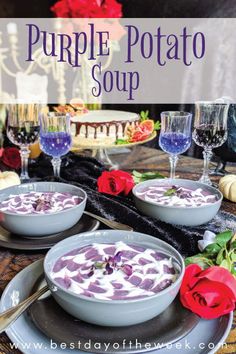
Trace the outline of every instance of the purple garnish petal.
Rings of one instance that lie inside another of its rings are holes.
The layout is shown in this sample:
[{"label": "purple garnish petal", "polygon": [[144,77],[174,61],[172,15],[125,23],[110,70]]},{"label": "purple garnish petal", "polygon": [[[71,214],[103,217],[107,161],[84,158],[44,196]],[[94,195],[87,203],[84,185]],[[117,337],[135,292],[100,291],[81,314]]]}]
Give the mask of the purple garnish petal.
[{"label": "purple garnish petal", "polygon": [[118,263],[119,261],[120,263],[121,259],[122,252],[120,251],[116,253],[114,257],[114,262]]},{"label": "purple garnish petal", "polygon": [[109,275],[110,274],[114,273],[113,272],[113,269],[108,262],[105,267],[105,272],[104,273]]}]

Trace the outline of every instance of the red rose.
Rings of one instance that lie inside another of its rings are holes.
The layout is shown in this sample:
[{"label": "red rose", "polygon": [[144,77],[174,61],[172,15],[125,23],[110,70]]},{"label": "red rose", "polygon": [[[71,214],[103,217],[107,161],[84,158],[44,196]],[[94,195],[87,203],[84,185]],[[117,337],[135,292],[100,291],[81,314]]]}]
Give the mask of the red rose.
[{"label": "red rose", "polygon": [[51,11],[56,15],[56,17],[62,18],[66,18],[70,17],[70,10],[68,6],[67,1],[63,0],[61,0],[57,2],[51,7]]},{"label": "red rose", "polygon": [[132,175],[126,172],[119,170],[115,170],[110,172],[104,171],[100,177],[98,179],[97,183],[99,192],[114,195],[118,195],[122,193],[125,195],[128,195],[134,186],[134,183]]},{"label": "red rose", "polygon": [[232,311],[235,309],[236,299],[236,279],[228,270],[222,267],[216,266],[211,267],[203,271],[200,266],[193,264],[187,267],[180,290],[180,298],[182,305],[203,318],[208,319],[213,319],[219,317]]},{"label": "red rose", "polygon": [[21,160],[20,153],[18,149],[14,147],[8,147],[3,150],[1,159],[4,164],[9,167],[15,169],[19,169],[21,166]]},{"label": "red rose", "polygon": [[115,0],[59,0],[51,7],[51,11],[55,14],[56,17],[69,18],[118,18],[122,17],[122,5]]}]

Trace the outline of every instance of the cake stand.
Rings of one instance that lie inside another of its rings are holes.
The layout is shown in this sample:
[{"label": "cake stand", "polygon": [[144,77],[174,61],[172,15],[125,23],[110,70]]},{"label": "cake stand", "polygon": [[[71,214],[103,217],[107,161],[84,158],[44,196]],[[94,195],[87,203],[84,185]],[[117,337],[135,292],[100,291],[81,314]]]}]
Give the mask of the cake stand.
[{"label": "cake stand", "polygon": [[72,151],[76,153],[82,150],[91,150],[93,151],[92,156],[103,163],[109,170],[114,170],[119,168],[119,164],[112,162],[112,161],[109,156],[108,151],[110,149],[112,149],[131,148],[141,144],[144,144],[153,140],[156,136],[156,131],[154,131],[148,138],[142,141],[140,141],[132,143],[123,144],[99,145],[93,144],[95,145],[81,145],[77,144],[72,146],[71,151]]}]

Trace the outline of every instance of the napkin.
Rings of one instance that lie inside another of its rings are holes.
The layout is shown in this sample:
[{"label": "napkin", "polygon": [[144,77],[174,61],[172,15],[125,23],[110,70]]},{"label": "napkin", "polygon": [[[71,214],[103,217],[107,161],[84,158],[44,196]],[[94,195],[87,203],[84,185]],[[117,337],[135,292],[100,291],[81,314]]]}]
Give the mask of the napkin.
[{"label": "napkin", "polygon": [[80,156],[72,153],[70,153],[63,158],[60,178],[53,177],[53,173],[50,158],[43,154],[29,166],[30,175],[34,181],[56,181],[73,184],[84,189],[88,196],[88,200],[86,210],[106,218],[130,225],[135,231],[148,234],[168,242],[184,256],[189,256],[199,252],[198,245],[198,241],[202,239],[205,229],[216,233],[229,229],[236,231],[236,217],[232,214],[220,211],[217,215],[210,223],[197,227],[182,227],[164,223],[151,217],[144,216],[136,209],[131,195],[127,197],[102,194],[97,191],[97,179],[105,168],[102,163],[93,158]]}]

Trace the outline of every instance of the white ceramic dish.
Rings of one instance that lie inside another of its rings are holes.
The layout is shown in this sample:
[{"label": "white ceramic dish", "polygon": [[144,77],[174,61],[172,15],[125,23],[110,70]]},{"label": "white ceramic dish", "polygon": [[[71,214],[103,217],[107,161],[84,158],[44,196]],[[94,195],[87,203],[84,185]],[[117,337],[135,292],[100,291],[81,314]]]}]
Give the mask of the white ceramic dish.
[{"label": "white ceramic dish", "polygon": [[[190,226],[198,226],[206,223],[213,219],[217,213],[220,208],[222,202],[223,196],[221,192],[215,188],[203,184],[199,182],[190,180],[182,179],[159,179],[155,180],[150,180],[140,183],[133,188],[133,195],[136,207],[144,214],[155,218],[168,223],[177,225]],[[213,203],[196,207],[184,207],[176,206],[162,205],[149,201],[142,199],[137,193],[147,187],[155,185],[163,185],[175,185],[188,188],[194,190],[201,188],[206,191],[216,196],[217,200]]]},{"label": "white ceramic dish", "polygon": [[[221,345],[226,339],[232,326],[233,318],[233,313],[214,320],[201,320],[195,328],[185,337],[169,348],[164,348],[153,351],[147,348],[146,352],[150,352],[154,354],[214,354],[219,349]],[[68,348],[60,349],[60,344],[50,340],[35,327],[27,313],[24,313],[6,332],[13,343],[25,354],[70,354],[73,352]],[[1,312],[11,307],[29,296],[36,279],[42,274],[43,268],[43,262],[41,260],[35,262],[24,269],[13,278],[5,289],[1,297],[0,308]],[[127,351],[123,352],[121,348],[115,351],[118,354],[127,354]],[[76,350],[75,353],[80,354],[84,354],[83,348]],[[94,351],[91,348],[90,354]],[[140,353],[144,353],[143,349]]]}]

